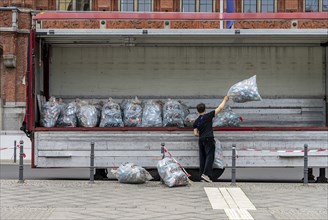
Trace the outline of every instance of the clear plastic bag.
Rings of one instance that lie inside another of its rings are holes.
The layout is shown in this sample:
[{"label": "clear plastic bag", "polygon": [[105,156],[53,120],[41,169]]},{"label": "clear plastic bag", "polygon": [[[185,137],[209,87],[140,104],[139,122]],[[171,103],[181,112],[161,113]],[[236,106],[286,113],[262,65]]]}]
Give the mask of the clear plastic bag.
[{"label": "clear plastic bag", "polygon": [[81,127],[95,127],[98,125],[99,117],[99,112],[97,108],[93,105],[91,105],[84,101],[79,101],[78,104],[77,112],[78,124]]},{"label": "clear plastic bag", "polygon": [[142,123],[142,127],[162,127],[163,124],[162,119],[162,110],[161,105],[152,100],[148,100],[145,104],[143,110]]},{"label": "clear plastic bag", "polygon": [[260,101],[262,100],[260,94],[259,94],[257,85],[256,80],[256,74],[248,79],[246,79],[235,84],[230,88],[227,94],[233,101],[238,103],[242,103],[250,101]]},{"label": "clear plastic bag", "polygon": [[77,125],[77,115],[76,117],[77,107],[76,102],[71,102],[69,103],[64,105],[64,106],[61,110],[60,116],[59,117],[57,121],[57,126],[62,127],[76,127]]},{"label": "clear plastic bag", "polygon": [[174,159],[170,157],[166,157],[164,158],[158,162],[157,167],[158,172],[161,178],[167,186],[171,187],[176,186],[181,186],[188,185],[189,181],[188,177],[174,160]]},{"label": "clear plastic bag", "polygon": [[216,141],[215,148],[215,155],[214,159],[213,168],[216,168],[223,169],[224,167],[223,153],[222,146],[220,142],[216,137],[215,139],[215,143]]},{"label": "clear plastic bag", "polygon": [[186,116],[184,120],[184,123],[186,127],[193,127],[193,125],[195,121],[199,116],[199,114],[194,112],[195,113],[191,113]]},{"label": "clear plastic bag", "polygon": [[46,127],[55,127],[56,124],[60,114],[61,108],[61,107],[56,100],[56,98],[55,97],[51,97],[48,102],[47,102],[42,106],[40,116],[41,114],[40,122],[41,126]]},{"label": "clear plastic bag", "polygon": [[113,170],[111,171],[116,177],[120,183],[132,183],[136,184],[141,183],[145,183],[145,182],[150,180],[154,178],[149,174],[150,173],[143,168],[132,163],[126,162],[128,163],[121,164],[117,170]]},{"label": "clear plastic bag", "polygon": [[222,111],[216,115],[216,116],[213,120],[213,127],[239,127],[241,122],[242,122],[242,117],[237,114],[231,110],[230,106],[226,106],[223,111]]},{"label": "clear plastic bag", "polygon": [[103,105],[101,113],[101,121],[99,126],[102,127],[122,127],[124,126],[122,117],[121,110],[119,104],[115,103],[110,97],[109,100]]},{"label": "clear plastic bag", "polygon": [[169,99],[164,105],[163,110],[163,126],[166,127],[184,127],[184,111],[183,107],[179,101]]},{"label": "clear plastic bag", "polygon": [[189,112],[190,114],[189,108],[186,104],[181,101],[178,102],[181,104],[184,114],[183,117],[184,119],[188,114],[189,116]]},{"label": "clear plastic bag", "polygon": [[137,97],[133,100],[128,100],[124,105],[124,112],[123,121],[125,126],[132,127],[141,127],[142,123],[142,109],[141,102]]}]

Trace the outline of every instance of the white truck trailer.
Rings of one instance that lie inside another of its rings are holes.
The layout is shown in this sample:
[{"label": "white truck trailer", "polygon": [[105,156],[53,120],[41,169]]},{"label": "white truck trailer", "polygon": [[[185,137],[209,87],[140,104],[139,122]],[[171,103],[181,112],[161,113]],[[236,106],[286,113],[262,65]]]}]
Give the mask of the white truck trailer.
[{"label": "white truck trailer", "polygon": [[[108,168],[117,166],[123,162],[132,162],[149,169],[155,169],[157,162],[161,157],[160,149],[163,142],[177,160],[187,169],[198,169],[198,139],[193,136],[191,128],[166,127],[160,128],[135,128],[131,127],[115,128],[57,128],[45,128],[40,126],[37,97],[41,95],[47,97],[54,96],[68,102],[76,98],[105,100],[111,97],[116,101],[137,96],[140,100],[155,99],[165,100],[169,98],[181,100],[188,105],[192,113],[199,102],[204,102],[209,109],[215,109],[232,84],[257,74],[257,83],[263,100],[258,102],[238,103],[228,102],[233,110],[246,118],[238,128],[215,128],[215,136],[222,142],[224,159],[226,167],[231,166],[231,146],[235,143],[238,152],[237,167],[303,167],[303,145],[309,144],[309,168],[323,168],[323,176],[328,163],[327,94],[328,51],[327,46],[327,29],[160,29],[111,29],[43,28],[43,24],[47,21],[55,19],[58,13],[48,13],[35,15],[36,29],[31,32],[30,41],[30,67],[27,74],[28,88],[27,129],[32,141],[32,166],[37,168],[58,167],[90,167],[90,143],[95,142],[95,167],[100,168]],[[81,19],[91,15],[87,13],[79,14],[73,12],[65,18],[61,15],[60,19]],[[154,14],[138,13],[138,19],[157,19]],[[181,14],[170,13],[166,19],[161,15],[161,19],[166,20],[180,19]],[[95,16],[98,22],[106,21],[106,14]],[[216,170],[216,177],[220,176],[224,170]]]}]

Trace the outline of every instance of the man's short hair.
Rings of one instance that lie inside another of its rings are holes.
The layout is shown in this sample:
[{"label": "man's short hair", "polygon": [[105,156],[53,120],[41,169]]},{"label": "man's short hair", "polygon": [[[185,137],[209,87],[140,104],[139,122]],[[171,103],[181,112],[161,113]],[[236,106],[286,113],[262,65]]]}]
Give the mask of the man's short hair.
[{"label": "man's short hair", "polygon": [[198,113],[202,113],[206,111],[205,110],[206,107],[204,103],[201,103],[197,105],[197,109]]}]

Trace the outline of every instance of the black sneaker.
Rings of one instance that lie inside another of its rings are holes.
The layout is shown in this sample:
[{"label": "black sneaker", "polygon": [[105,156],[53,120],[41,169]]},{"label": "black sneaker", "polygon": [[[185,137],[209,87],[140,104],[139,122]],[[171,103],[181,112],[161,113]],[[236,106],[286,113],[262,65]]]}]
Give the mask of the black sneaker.
[{"label": "black sneaker", "polygon": [[212,181],[207,175],[203,174],[201,175],[201,179],[207,182],[212,183]]}]

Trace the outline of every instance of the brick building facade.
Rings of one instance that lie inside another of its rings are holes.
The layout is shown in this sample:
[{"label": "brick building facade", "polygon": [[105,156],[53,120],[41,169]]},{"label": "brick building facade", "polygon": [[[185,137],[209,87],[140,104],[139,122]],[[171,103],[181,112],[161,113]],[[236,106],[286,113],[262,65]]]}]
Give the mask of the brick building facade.
[{"label": "brick building facade", "polygon": [[[196,0],[192,1],[178,0],[156,0],[142,1],[142,4],[135,0],[128,1],[112,0],[46,0],[42,1],[32,0],[2,0],[0,3],[0,82],[1,86],[0,95],[0,130],[18,130],[25,114],[25,100],[26,94],[25,81],[25,77],[27,66],[27,54],[28,34],[32,26],[32,17],[34,13],[47,10],[56,11],[68,10],[75,11],[136,11],[159,12],[212,12],[214,13],[227,11],[227,0],[220,0],[206,1]],[[305,0],[274,0],[270,1],[258,0],[249,1],[245,0],[234,0],[235,12],[241,13],[246,12],[262,13],[265,12],[328,12],[328,0],[309,1]],[[234,25],[235,29],[270,28],[328,28],[328,20],[302,20],[293,25],[291,20],[285,20],[283,21],[236,21]],[[109,29],[140,28],[153,28],[160,29],[166,27],[165,21],[155,20],[116,20],[105,20],[105,28]],[[75,20],[59,20],[42,21],[42,28],[101,28],[102,24],[97,19]],[[168,24],[170,29],[203,29],[207,28],[214,29],[220,28],[220,21],[194,21],[173,21]]]}]

